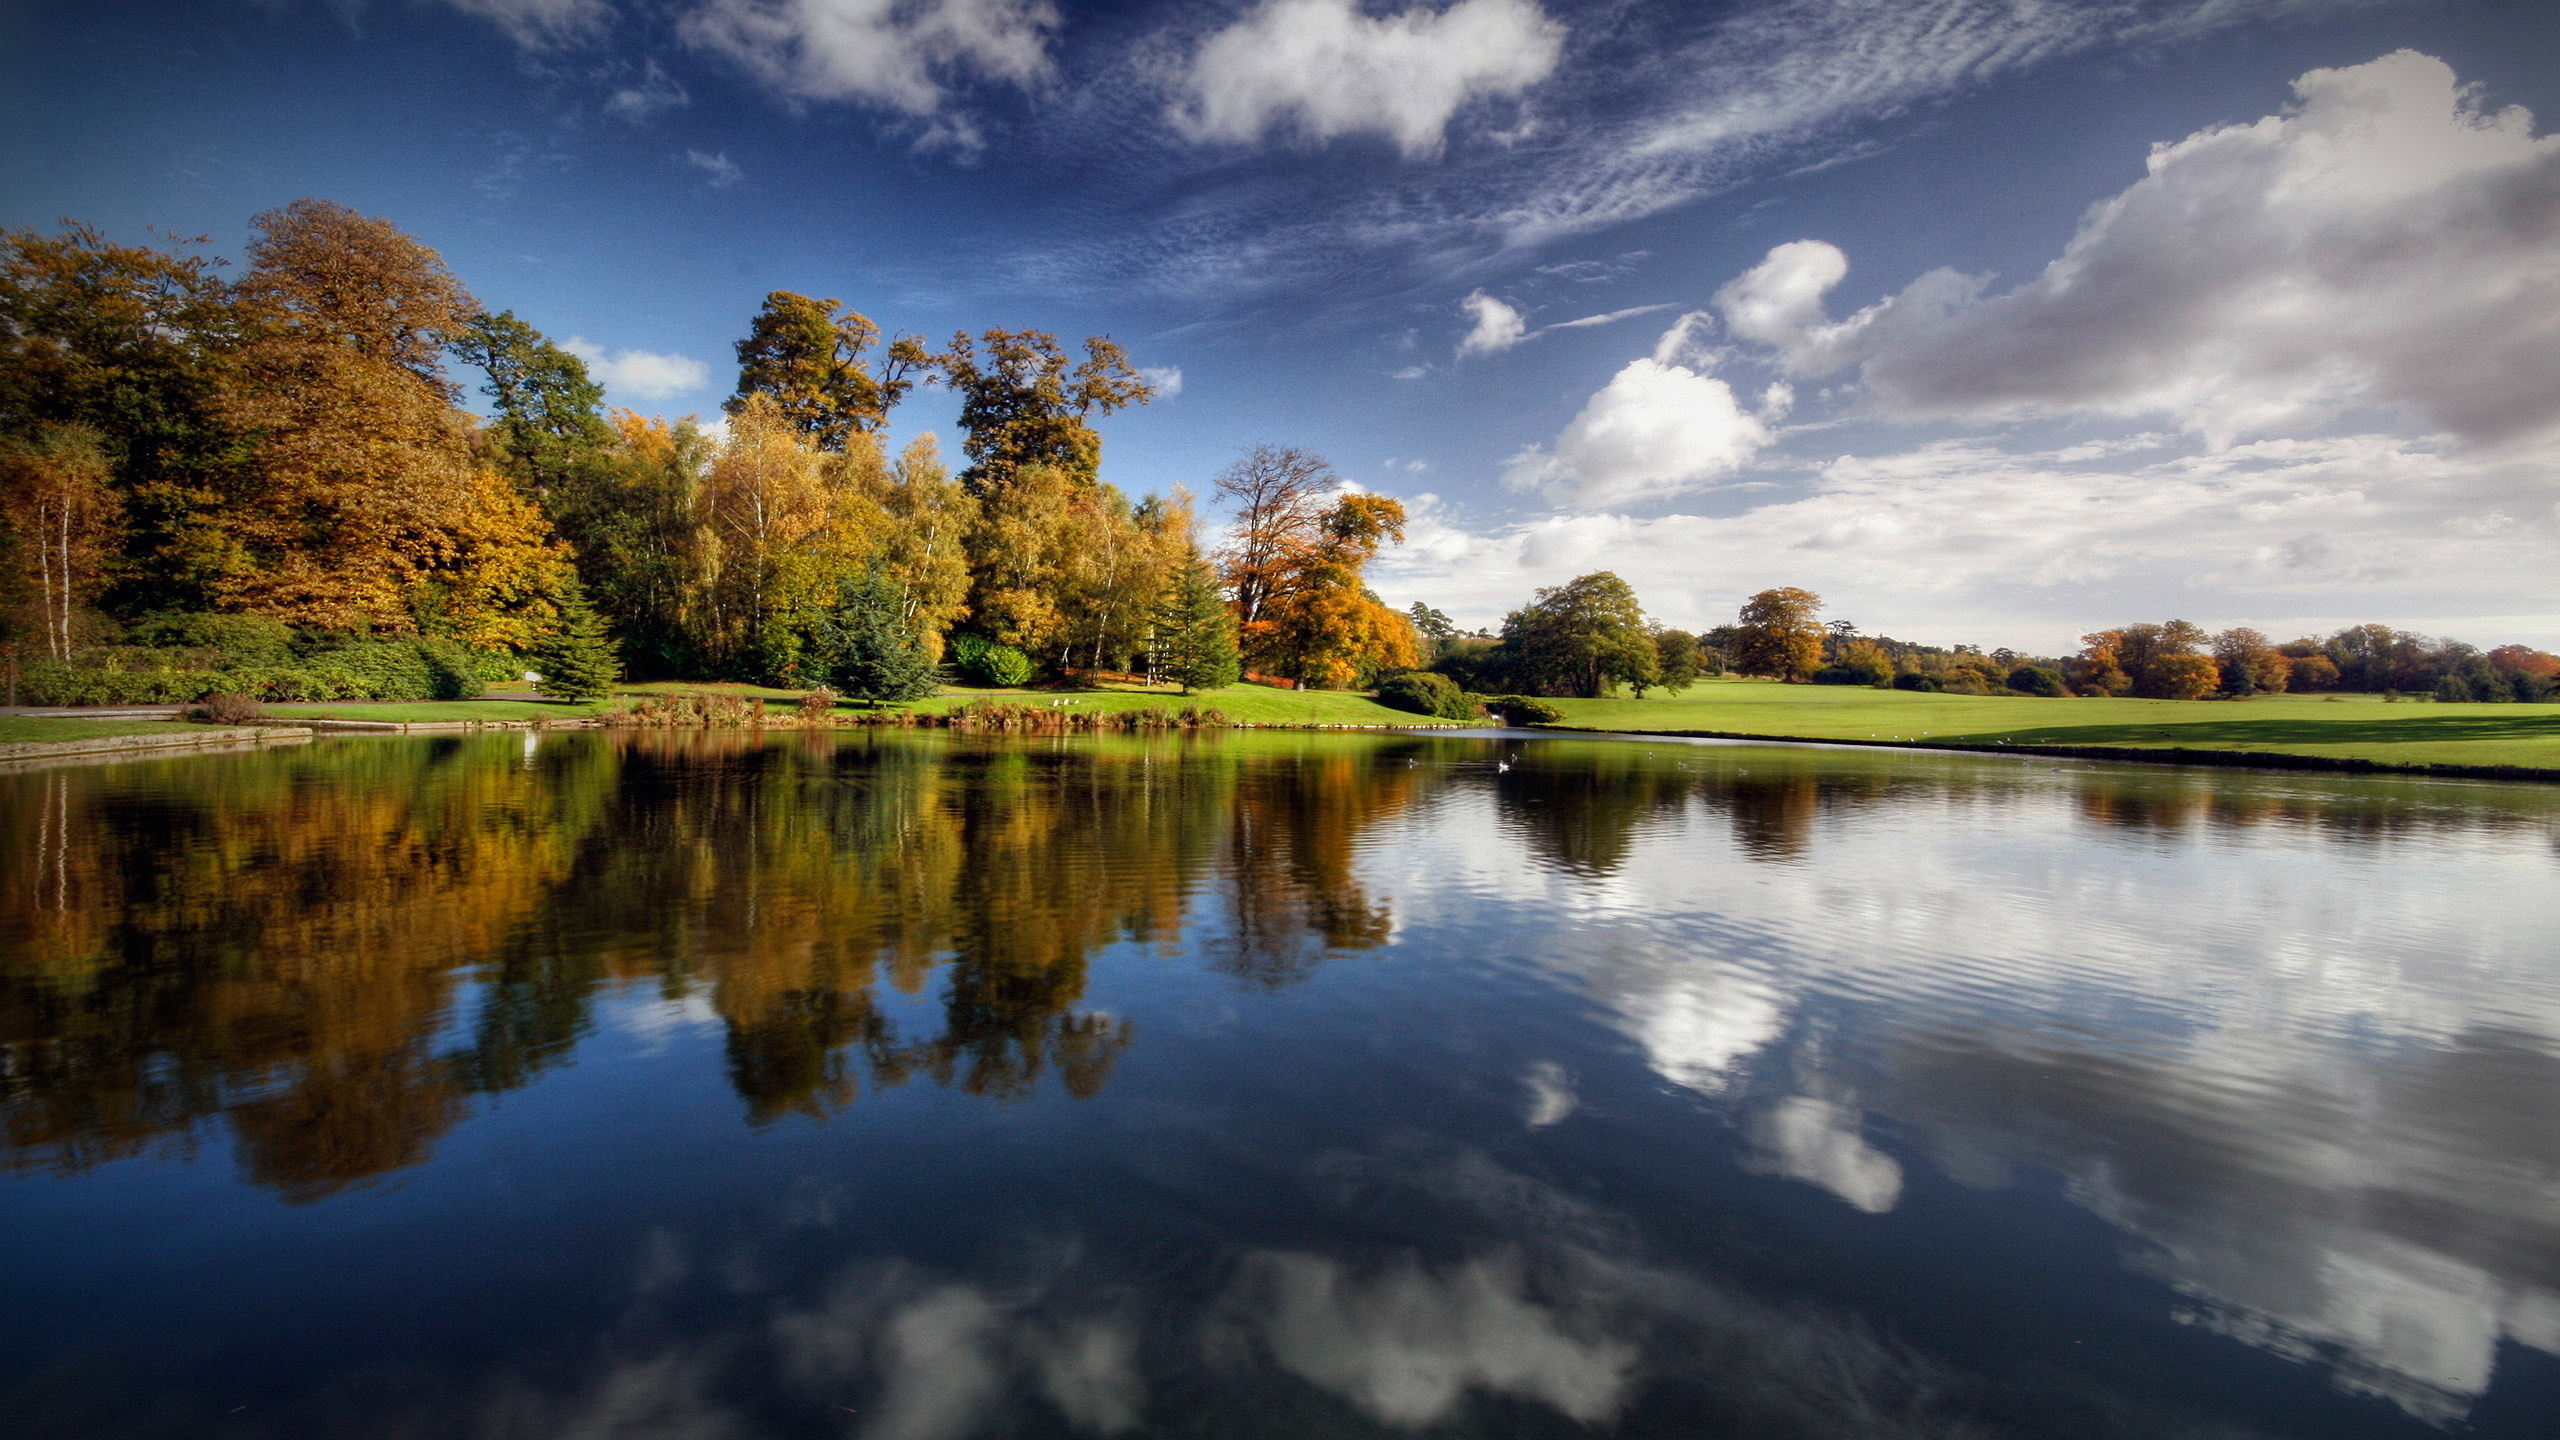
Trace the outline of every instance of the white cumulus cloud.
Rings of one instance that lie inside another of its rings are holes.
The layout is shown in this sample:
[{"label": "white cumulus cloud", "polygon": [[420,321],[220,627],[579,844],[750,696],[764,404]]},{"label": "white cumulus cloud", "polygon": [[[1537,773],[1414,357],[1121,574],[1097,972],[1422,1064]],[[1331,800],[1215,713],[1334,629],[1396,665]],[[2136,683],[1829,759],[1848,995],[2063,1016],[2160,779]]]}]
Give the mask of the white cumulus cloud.
[{"label": "white cumulus cloud", "polygon": [[2215,444],[2315,427],[2351,406],[2405,407],[2425,423],[2477,444],[2519,441],[2560,432],[2560,138],[2536,136],[2523,109],[2485,112],[2444,62],[2405,50],[2356,67],[2313,71],[2296,81],[2297,103],[2280,116],[2204,131],[2153,149],[2145,179],[2091,209],[2065,251],[2028,284],[1985,298],[1981,280],[1941,270],[1837,323],[1826,318],[1821,298],[1846,272],[1845,256],[1819,241],[1784,245],[1716,297],[1733,334],[1773,346],[1783,369],[1817,375],[1858,363],[1875,406],[1890,416],[1992,419],[2033,414],[2164,415]]},{"label": "white cumulus cloud", "polygon": [[1139,373],[1144,380],[1155,389],[1158,398],[1170,399],[1181,394],[1184,386],[1183,371],[1178,367],[1141,367]]},{"label": "white cumulus cloud", "polygon": [[681,29],[689,44],[729,57],[779,94],[794,100],[861,102],[917,116],[932,115],[945,104],[947,76],[963,71],[1019,84],[1035,81],[1050,70],[1048,42],[1060,19],[1050,0],[708,0],[685,18]]},{"label": "white cumulus cloud", "polygon": [[592,377],[618,396],[646,399],[662,399],[701,388],[711,378],[708,365],[685,356],[626,349],[608,355],[605,348],[573,335],[561,343],[561,348],[581,359]]},{"label": "white cumulus cloud", "polygon": [[1762,417],[1746,410],[1727,382],[1679,361],[1692,347],[1693,315],[1666,331],[1654,355],[1632,361],[1587,402],[1557,437],[1551,450],[1531,446],[1508,465],[1504,482],[1513,489],[1538,492],[1573,508],[1593,510],[1665,497],[1741,469],[1774,438]]},{"label": "white cumulus cloud", "polygon": [[1512,305],[1477,290],[1461,300],[1461,307],[1473,321],[1473,328],[1460,342],[1456,351],[1457,358],[1498,353],[1517,345],[1527,333],[1523,318]]},{"label": "white cumulus cloud", "polygon": [[1291,126],[1315,141],[1366,133],[1384,136],[1411,158],[1439,152],[1453,116],[1472,101],[1520,96],[1554,72],[1567,33],[1531,0],[1463,0],[1440,11],[1420,4],[1388,16],[1367,16],[1353,0],[1266,0],[1257,10],[1206,40],[1192,58],[1170,117],[1176,128],[1194,140],[1244,143]]}]

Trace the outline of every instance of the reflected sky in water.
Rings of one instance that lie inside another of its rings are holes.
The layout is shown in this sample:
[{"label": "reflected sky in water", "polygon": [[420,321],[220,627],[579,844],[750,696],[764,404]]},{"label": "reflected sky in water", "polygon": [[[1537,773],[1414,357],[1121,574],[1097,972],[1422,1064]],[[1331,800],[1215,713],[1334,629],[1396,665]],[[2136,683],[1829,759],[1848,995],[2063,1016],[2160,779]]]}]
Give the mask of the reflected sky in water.
[{"label": "reflected sky in water", "polygon": [[27,1435],[602,1437],[1565,1434],[1919,1437],[2542,1436],[2560,1411],[2560,789],[1703,743],[1237,733],[1127,741],[681,734],[375,740],[0,775],[0,1409]]}]

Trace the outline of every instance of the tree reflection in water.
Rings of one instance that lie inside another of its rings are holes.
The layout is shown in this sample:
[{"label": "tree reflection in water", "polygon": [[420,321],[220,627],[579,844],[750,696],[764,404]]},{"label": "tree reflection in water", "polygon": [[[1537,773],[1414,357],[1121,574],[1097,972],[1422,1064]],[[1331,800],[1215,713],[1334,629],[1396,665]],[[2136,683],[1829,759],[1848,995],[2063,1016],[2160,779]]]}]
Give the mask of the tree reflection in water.
[{"label": "tree reflection in water", "polygon": [[[526,761],[514,738],[325,745],[235,759],[159,788],[145,766],[1,776],[12,806],[41,820],[0,835],[0,1104],[10,1168],[63,1172],[196,1142],[219,1120],[253,1180],[305,1202],[419,1162],[479,1095],[518,1088],[570,1056],[602,995],[639,985],[704,997],[725,1027],[729,1078],[753,1124],[832,1113],[862,1091],[923,1077],[979,1097],[1023,1098],[1048,1074],[1076,1097],[1098,1093],[1133,1036],[1127,1020],[1079,1010],[1093,953],[1116,942],[1173,948],[1192,894],[1214,879],[1230,925],[1211,963],[1259,987],[1289,983],[1330,953],[1379,945],[1392,919],[1351,874],[1361,832],[1410,803],[1416,780],[1373,753],[1300,765],[1287,747],[1199,738],[1128,744],[677,732],[555,738]],[[880,985],[912,997],[938,985],[940,1026],[907,1034],[884,1013]]]}]

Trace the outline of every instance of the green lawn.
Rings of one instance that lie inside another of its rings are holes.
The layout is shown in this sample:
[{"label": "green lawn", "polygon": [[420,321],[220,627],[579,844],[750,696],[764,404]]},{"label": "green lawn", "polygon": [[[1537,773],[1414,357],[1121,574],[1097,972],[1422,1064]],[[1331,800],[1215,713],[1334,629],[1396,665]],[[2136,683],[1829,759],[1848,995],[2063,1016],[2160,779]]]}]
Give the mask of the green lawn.
[{"label": "green lawn", "polygon": [[2236,702],[1975,697],[1842,687],[1790,685],[1722,678],[1702,681],[1677,698],[1554,701],[1572,728],[1629,732],[1695,731],[1778,738],[1986,745],[2165,748],[2314,755],[2401,765],[2515,766],[2560,769],[2560,705],[2387,703],[2375,696],[2275,696]]},{"label": "green lawn", "polygon": [[178,728],[178,722],[159,720],[126,721],[0,716],[0,743],[46,743],[122,736],[168,734]]}]

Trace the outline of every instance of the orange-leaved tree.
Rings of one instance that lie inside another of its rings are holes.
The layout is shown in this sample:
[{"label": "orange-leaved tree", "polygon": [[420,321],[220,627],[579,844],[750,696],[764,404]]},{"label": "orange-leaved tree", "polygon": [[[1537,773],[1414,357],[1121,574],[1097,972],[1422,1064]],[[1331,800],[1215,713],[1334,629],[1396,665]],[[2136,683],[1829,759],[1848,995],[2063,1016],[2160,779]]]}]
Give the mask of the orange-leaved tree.
[{"label": "orange-leaved tree", "polygon": [[1778,587],[1756,593],[1742,606],[1730,649],[1734,667],[1740,674],[1772,677],[1790,683],[1807,680],[1821,664],[1826,631],[1816,618],[1822,606],[1821,596],[1796,587]]}]

